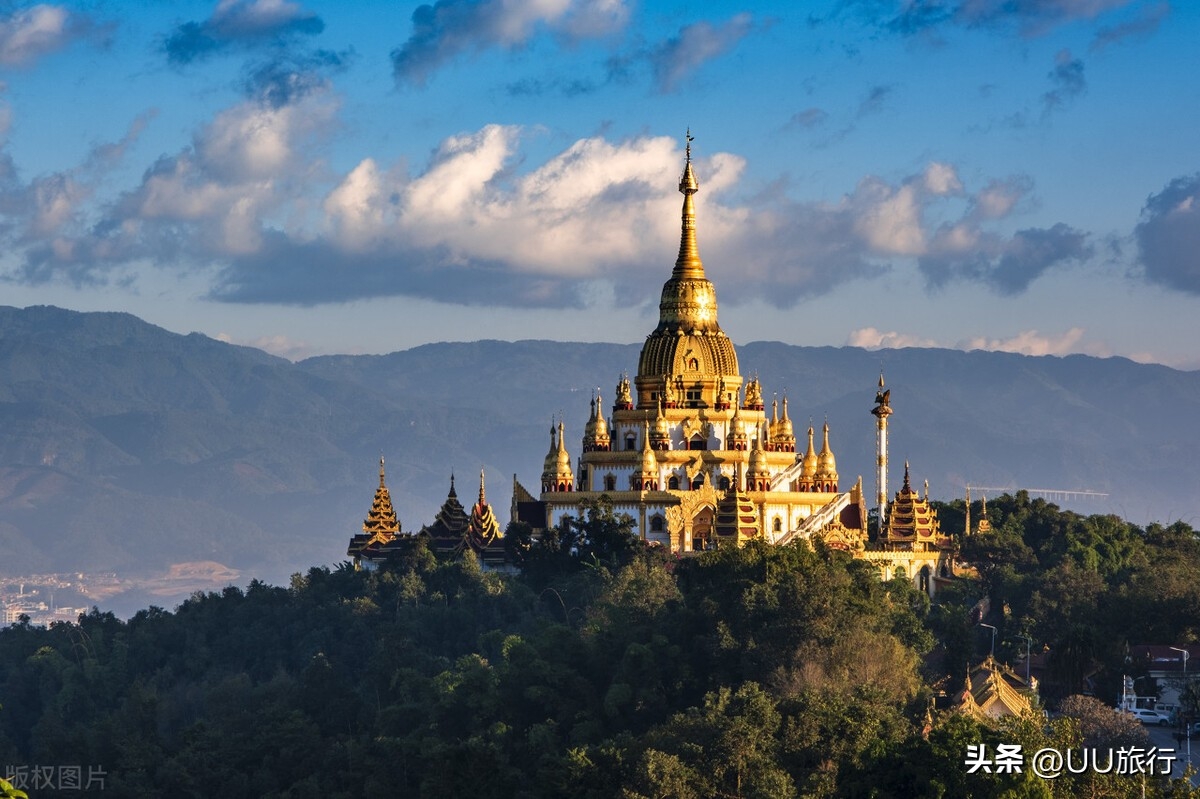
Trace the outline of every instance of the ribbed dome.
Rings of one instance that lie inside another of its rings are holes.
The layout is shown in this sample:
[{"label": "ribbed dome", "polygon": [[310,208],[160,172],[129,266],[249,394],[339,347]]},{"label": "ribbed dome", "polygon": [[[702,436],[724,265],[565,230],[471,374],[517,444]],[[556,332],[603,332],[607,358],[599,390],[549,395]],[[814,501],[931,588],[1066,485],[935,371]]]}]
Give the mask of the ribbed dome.
[{"label": "ribbed dome", "polygon": [[703,374],[739,377],[737,357],[732,341],[718,328],[714,331],[693,335],[687,334],[680,328],[662,331],[657,330],[649,335],[643,347],[639,362],[638,377],[668,376],[696,372]]}]

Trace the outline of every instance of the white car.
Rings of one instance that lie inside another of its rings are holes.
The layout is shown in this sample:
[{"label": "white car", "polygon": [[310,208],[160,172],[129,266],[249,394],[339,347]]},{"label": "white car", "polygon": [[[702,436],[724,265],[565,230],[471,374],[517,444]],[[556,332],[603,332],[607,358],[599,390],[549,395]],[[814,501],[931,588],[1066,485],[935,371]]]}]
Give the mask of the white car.
[{"label": "white car", "polygon": [[1171,720],[1169,714],[1160,711],[1140,708],[1127,711],[1143,724],[1156,724],[1160,726],[1169,726]]}]

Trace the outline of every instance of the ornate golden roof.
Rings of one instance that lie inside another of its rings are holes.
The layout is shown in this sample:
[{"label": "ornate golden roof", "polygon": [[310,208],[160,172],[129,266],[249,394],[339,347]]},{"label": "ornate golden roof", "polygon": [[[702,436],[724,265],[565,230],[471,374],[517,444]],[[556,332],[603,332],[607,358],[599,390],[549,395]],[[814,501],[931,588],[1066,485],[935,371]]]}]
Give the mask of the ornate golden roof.
[{"label": "ornate golden roof", "polygon": [[908,463],[906,461],[903,485],[896,495],[888,510],[887,540],[920,543],[931,545],[942,545],[947,542],[941,534],[936,510],[932,509],[927,500],[911,487]]},{"label": "ornate golden roof", "polygon": [[730,540],[740,544],[759,536],[758,513],[753,502],[741,488],[741,474],[739,463],[735,478],[717,505],[714,522],[715,530],[718,539]]},{"label": "ornate golden roof", "polygon": [[484,484],[484,473],[481,469],[480,476],[480,485],[477,503],[473,506],[467,529],[467,539],[472,548],[479,551],[491,545],[501,537],[500,527],[491,506],[486,502]]},{"label": "ornate golden roof", "polygon": [[654,331],[648,336],[641,353],[638,378],[667,377],[694,371],[707,376],[740,378],[734,345],[718,325],[715,288],[706,276],[697,246],[694,196],[700,189],[691,164],[691,137],[689,132],[685,167],[678,188],[684,196],[680,250],[671,276],[663,287],[660,302],[660,320]]},{"label": "ornate golden roof", "polygon": [[379,463],[379,485],[375,493],[371,508],[363,524],[363,533],[374,538],[388,540],[398,535],[401,531],[401,527],[390,497],[390,493],[385,483],[385,466],[384,459],[381,455]]}]

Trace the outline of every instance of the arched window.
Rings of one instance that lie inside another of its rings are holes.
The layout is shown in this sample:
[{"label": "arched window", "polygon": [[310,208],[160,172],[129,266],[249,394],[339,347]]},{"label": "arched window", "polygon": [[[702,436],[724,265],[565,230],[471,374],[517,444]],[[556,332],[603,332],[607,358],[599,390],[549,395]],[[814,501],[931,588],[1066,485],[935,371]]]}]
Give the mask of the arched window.
[{"label": "arched window", "polygon": [[902,566],[896,566],[894,574],[894,578],[899,579],[905,579],[907,576],[905,568]]},{"label": "arched window", "polygon": [[650,520],[650,530],[653,532],[663,532],[665,524],[664,518],[660,515],[653,515]]},{"label": "arched window", "polygon": [[697,474],[693,480],[691,484],[693,490],[698,490],[702,487],[703,483],[703,474]]},{"label": "arched window", "polygon": [[773,521],[773,532],[778,534],[782,532],[782,521],[780,517],[776,516]]},{"label": "arched window", "polygon": [[707,450],[707,439],[703,438],[698,432],[690,437],[688,444],[688,450]]},{"label": "arched window", "polygon": [[616,480],[615,476],[611,474],[607,474],[604,478],[604,491],[615,491],[616,484]]},{"label": "arched window", "polygon": [[668,488],[671,490],[679,490],[679,477],[674,475],[669,478],[668,483]]},{"label": "arched window", "polygon": [[633,434],[628,434],[625,439],[625,450],[630,451],[635,450],[636,438]]}]

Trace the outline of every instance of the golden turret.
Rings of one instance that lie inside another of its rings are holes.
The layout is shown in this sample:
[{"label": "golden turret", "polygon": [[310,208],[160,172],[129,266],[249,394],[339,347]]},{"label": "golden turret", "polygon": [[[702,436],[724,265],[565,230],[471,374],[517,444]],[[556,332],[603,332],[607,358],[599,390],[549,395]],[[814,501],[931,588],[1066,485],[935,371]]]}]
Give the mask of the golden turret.
[{"label": "golden turret", "polygon": [[802,459],[802,469],[799,481],[799,491],[817,491],[816,484],[818,464],[818,460],[814,442],[814,429],[810,423],[807,431],[808,439],[807,449]]},{"label": "golden turret", "polygon": [[643,422],[642,444],[639,465],[632,477],[632,490],[639,491],[658,490],[658,466],[657,459],[650,445],[650,432],[648,422]]},{"label": "golden turret", "polygon": [[757,437],[754,441],[750,454],[747,475],[747,490],[756,491],[764,491],[769,490],[770,475],[767,463],[766,453],[763,446],[769,434],[767,423],[764,422],[760,429]]},{"label": "golden turret", "polygon": [[826,420],[823,429],[823,446],[817,457],[817,467],[816,480],[822,485],[822,489],[826,491],[837,491],[838,476],[835,458],[829,443],[829,426]]},{"label": "golden turret", "polygon": [[611,438],[608,431],[607,423],[605,419],[601,396],[598,391],[590,402],[591,410],[585,429],[583,440],[583,452],[598,451],[609,451],[611,447]]},{"label": "golden turret", "polygon": [[654,427],[650,435],[650,442],[651,448],[657,451],[664,451],[670,449],[670,434],[671,426],[664,412],[663,399],[660,397],[658,402],[657,413]]},{"label": "golden turret", "polygon": [[570,457],[565,447],[564,430],[563,424],[560,420],[556,428],[552,424],[551,431],[551,442],[550,449],[545,459],[542,477],[543,491],[550,492],[567,492],[573,490],[573,473],[571,468]]},{"label": "golden turret", "polygon": [[761,384],[756,376],[747,383],[745,395],[745,399],[743,407],[748,410],[762,411],[764,407],[762,395]]},{"label": "golden turret", "polygon": [[733,404],[734,412],[729,424],[726,442],[726,450],[745,451],[748,447],[748,439],[744,422],[740,413],[740,388],[735,396]]},{"label": "golden turret", "polygon": [[788,403],[786,395],[782,398],[782,415],[777,424],[775,438],[776,447],[777,451],[790,452],[795,452],[795,437],[793,424],[788,415]]}]

